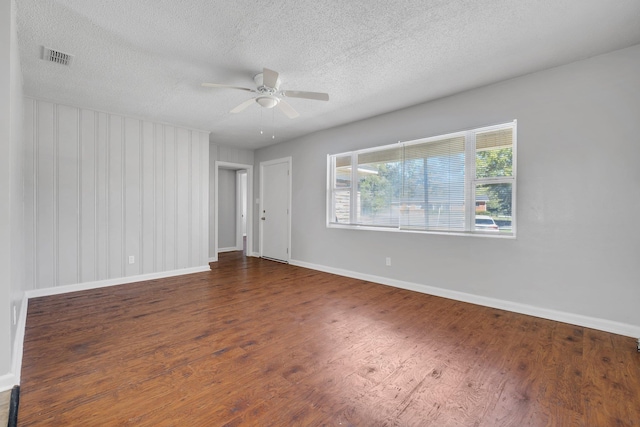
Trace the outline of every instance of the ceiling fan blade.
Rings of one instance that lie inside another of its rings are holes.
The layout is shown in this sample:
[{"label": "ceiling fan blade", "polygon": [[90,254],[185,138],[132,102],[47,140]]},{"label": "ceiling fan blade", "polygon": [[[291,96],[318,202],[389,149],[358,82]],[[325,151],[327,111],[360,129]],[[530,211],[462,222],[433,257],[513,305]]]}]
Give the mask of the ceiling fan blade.
[{"label": "ceiling fan blade", "polygon": [[265,68],[263,68],[263,85],[270,88],[276,88],[279,75],[278,72]]},{"label": "ceiling fan blade", "polygon": [[244,110],[248,107],[253,103],[256,101],[254,100],[256,99],[252,98],[245,101],[231,110],[230,113],[238,113]]},{"label": "ceiling fan blade", "polygon": [[296,91],[286,90],[281,93],[287,97],[303,98],[308,99],[327,101],[329,100],[329,95],[326,93],[309,92],[301,91]]},{"label": "ceiling fan blade", "polygon": [[242,87],[228,85],[211,83],[202,83],[202,86],[205,87],[220,88],[224,88],[237,89],[252,92],[257,92],[253,89]]},{"label": "ceiling fan blade", "polygon": [[283,100],[281,99],[278,103],[277,105],[285,115],[292,119],[298,117],[299,113],[289,104]]}]

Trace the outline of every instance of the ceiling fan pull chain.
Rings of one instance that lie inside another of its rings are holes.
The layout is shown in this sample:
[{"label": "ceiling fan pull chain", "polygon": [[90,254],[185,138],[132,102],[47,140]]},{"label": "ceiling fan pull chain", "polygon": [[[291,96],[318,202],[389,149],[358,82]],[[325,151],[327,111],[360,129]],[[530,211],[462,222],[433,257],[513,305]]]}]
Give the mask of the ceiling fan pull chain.
[{"label": "ceiling fan pull chain", "polygon": [[275,139],[275,113],[273,108],[272,111],[272,139]]},{"label": "ceiling fan pull chain", "polygon": [[262,136],[263,132],[263,112],[261,108],[260,110],[260,133]]}]

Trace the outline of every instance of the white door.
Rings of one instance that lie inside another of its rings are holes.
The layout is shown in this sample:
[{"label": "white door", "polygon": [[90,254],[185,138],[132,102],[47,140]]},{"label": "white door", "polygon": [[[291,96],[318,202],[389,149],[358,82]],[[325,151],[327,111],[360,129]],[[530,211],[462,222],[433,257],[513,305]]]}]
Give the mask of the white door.
[{"label": "white door", "polygon": [[290,201],[290,158],[276,161],[261,163],[261,200],[260,215],[261,233],[260,244],[262,257],[285,262],[289,261],[289,241],[290,219],[289,211]]}]

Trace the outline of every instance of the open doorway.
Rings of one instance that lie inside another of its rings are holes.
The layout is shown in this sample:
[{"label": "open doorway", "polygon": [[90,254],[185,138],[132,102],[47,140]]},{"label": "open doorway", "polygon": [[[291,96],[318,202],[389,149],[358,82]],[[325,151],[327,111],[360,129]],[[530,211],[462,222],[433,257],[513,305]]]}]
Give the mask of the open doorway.
[{"label": "open doorway", "polygon": [[214,217],[213,250],[210,256],[210,261],[218,262],[218,254],[222,252],[241,251],[246,255],[251,256],[252,240],[252,212],[249,208],[253,195],[252,185],[253,181],[253,165],[216,161],[214,168],[214,197],[212,211]]}]

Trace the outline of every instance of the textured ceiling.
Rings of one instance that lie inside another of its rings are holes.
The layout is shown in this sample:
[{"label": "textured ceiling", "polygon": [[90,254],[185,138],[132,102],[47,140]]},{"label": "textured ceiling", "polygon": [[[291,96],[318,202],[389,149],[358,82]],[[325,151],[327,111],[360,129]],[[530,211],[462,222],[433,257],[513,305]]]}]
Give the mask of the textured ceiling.
[{"label": "textured ceiling", "polygon": [[[243,148],[257,148],[320,130],[449,95],[454,93],[640,43],[640,0],[413,0],[400,1],[288,0],[259,1],[255,0],[16,0],[18,13],[18,34],[26,95],[63,103],[141,117],[209,131],[213,142]],[[286,99],[301,115],[290,120],[277,109],[266,110],[256,104],[237,115],[228,111],[250,97],[250,92],[200,87],[203,81],[254,88],[252,77],[265,67],[280,71],[283,89],[330,93],[330,102],[290,98]],[[40,60],[42,45],[75,55],[71,68]]]}]

